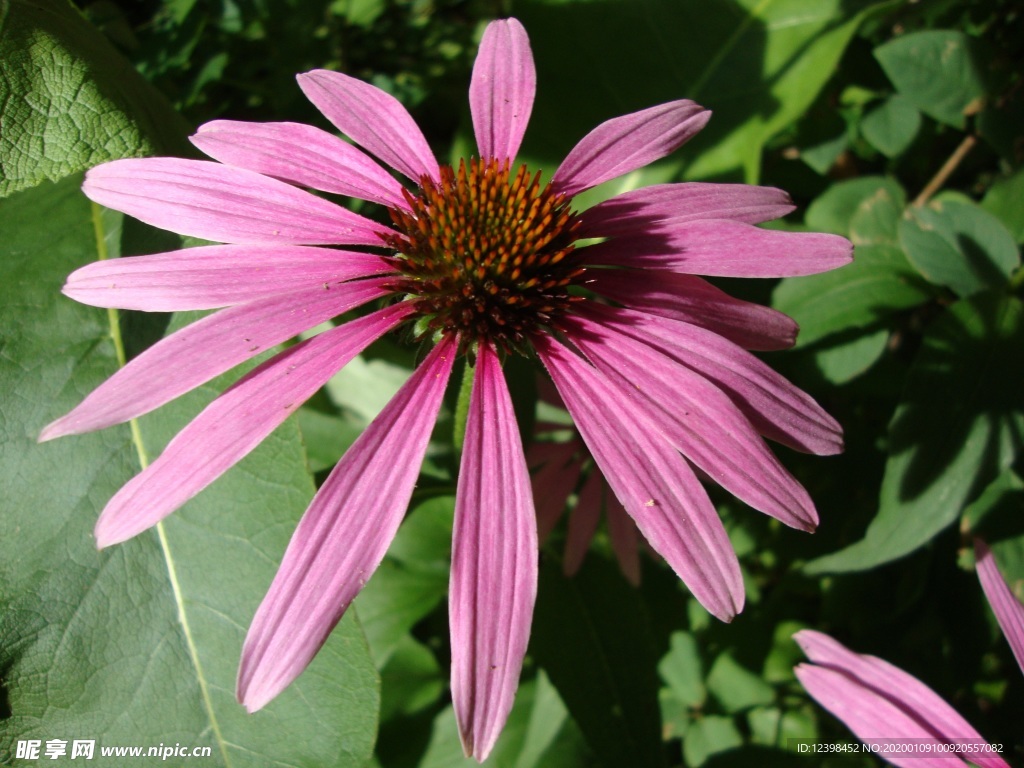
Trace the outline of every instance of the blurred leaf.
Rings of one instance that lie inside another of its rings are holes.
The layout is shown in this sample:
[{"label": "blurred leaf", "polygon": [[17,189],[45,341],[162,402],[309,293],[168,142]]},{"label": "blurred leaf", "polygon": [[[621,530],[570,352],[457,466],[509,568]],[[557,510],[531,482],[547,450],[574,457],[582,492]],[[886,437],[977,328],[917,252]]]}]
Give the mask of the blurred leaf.
[{"label": "blurred leaf", "polygon": [[971,535],[983,538],[993,550],[1003,576],[1015,589],[1019,599],[1024,603],[1024,479],[1011,469],[1007,469],[989,485],[979,499],[964,510],[964,522]]},{"label": "blurred leaf", "polygon": [[913,552],[954,521],[975,496],[1016,458],[1024,428],[1024,414],[1021,410],[1020,381],[1024,379],[1024,326],[1021,303],[1014,297],[984,294],[958,302],[930,328],[910,372],[903,398],[889,426],[889,456],[881,489],[879,510],[864,539],[838,552],[812,561],[805,569],[811,573],[864,570]]},{"label": "blurred leaf", "polygon": [[926,206],[909,208],[899,226],[899,236],[908,258],[923,276],[933,283],[949,287],[960,296],[969,296],[987,288],[1005,285],[1010,275],[1020,263],[1020,256],[1013,238],[996,217],[973,204],[935,200]]},{"label": "blurred leaf", "polygon": [[447,681],[442,675],[438,662],[429,648],[406,635],[399,641],[389,659],[381,670],[382,696],[380,719],[386,721],[397,715],[410,715],[434,703],[447,688]]},{"label": "blurred leaf", "polygon": [[[96,738],[96,766],[124,764],[98,757],[100,745],[178,743],[213,747],[210,765],[259,766],[278,764],[360,767],[373,749],[378,698],[376,674],[354,614],[340,624],[307,671],[265,709],[251,716],[234,700],[235,677],[245,632],[313,490],[295,425],[286,424],[226,475],[159,526],[124,544],[97,553],[91,531],[102,506],[139,468],[138,448],[127,425],[37,445],[36,438],[43,425],[71,408],[118,367],[107,311],[73,303],[58,292],[68,272],[101,255],[105,217],[79,192],[80,175],[17,193],[1,203],[0,264],[0,388],[5,439],[0,441],[5,507],[0,523],[0,659],[9,715],[0,721],[0,763],[11,764],[15,739]],[[224,386],[218,380],[139,420],[138,437],[152,456]]]},{"label": "blurred leaf", "polygon": [[896,229],[900,214],[906,202],[905,191],[895,179],[879,176],[866,176],[835,183],[812,202],[806,213],[806,225],[812,230],[838,234],[853,238],[857,245],[871,243],[896,241]]},{"label": "blurred leaf", "polygon": [[[588,200],[650,183],[670,180],[683,170],[687,179],[758,179],[761,151],[768,140],[801,117],[831,76],[846,47],[866,17],[893,4],[863,0],[790,0],[786,3],[748,0],[690,3],[673,0],[636,0],[614,3],[593,0],[569,3],[559,0],[515,0],[511,11],[522,20],[530,35],[538,68],[538,97],[522,157],[550,173],[578,140],[600,123],[612,117],[685,97],[700,102],[715,113],[709,126],[684,149],[651,168],[635,172],[584,198]],[[566,44],[566,30],[572,30],[572,44]]]},{"label": "blurred leaf", "polygon": [[875,55],[887,75],[899,92],[913,103],[919,110],[941,122],[963,130],[968,109],[975,109],[985,92],[982,74],[974,56],[971,39],[962,32],[950,30],[928,30],[909,34],[886,43],[875,49]]},{"label": "blurred leaf", "polygon": [[845,335],[839,335],[822,346],[814,348],[815,364],[826,380],[837,385],[844,384],[863,374],[875,364],[884,354],[889,338],[889,332],[884,329],[855,336],[849,338]]},{"label": "blurred leaf", "polygon": [[886,156],[891,158],[901,155],[911,144],[919,131],[921,123],[920,113],[906,97],[896,94],[865,115],[860,124],[861,131],[865,139]]},{"label": "blurred leaf", "polygon": [[803,148],[800,152],[800,158],[819,175],[826,175],[849,144],[849,135],[844,131],[833,138],[815,145]]},{"label": "blurred leaf", "polygon": [[743,743],[743,738],[732,718],[712,715],[695,720],[688,730],[683,745],[683,754],[686,765],[692,768],[699,768],[713,755],[740,747]]},{"label": "blurred leaf", "polygon": [[783,279],[774,291],[772,302],[774,307],[792,317],[801,326],[796,346],[805,346],[837,332],[869,326],[893,312],[915,306],[930,298],[932,292],[912,268],[899,248],[889,245],[864,245],[856,248],[854,262],[840,269],[818,275]]},{"label": "blurred leaf", "polygon": [[661,677],[677,700],[691,707],[700,707],[705,701],[707,694],[703,679],[703,669],[696,640],[692,634],[680,631],[672,633],[670,651],[661,661],[658,668]]},{"label": "blurred leaf", "polygon": [[981,204],[982,208],[996,216],[1011,233],[1017,243],[1024,243],[1024,206],[1021,202],[1024,198],[1024,166],[1009,176],[997,180],[986,194]]},{"label": "blurred leaf", "polygon": [[609,768],[626,764],[638,768],[664,765],[659,728],[656,665],[647,617],[633,590],[613,566],[599,557],[589,557],[576,577],[566,579],[557,563],[549,561],[542,564],[530,653],[550,677],[594,753]]},{"label": "blurred leaf", "polygon": [[0,198],[46,180],[55,180],[111,159],[165,152],[187,152],[187,126],[155,90],[151,88],[122,56],[66,0],[0,0],[0,59],[3,63],[0,91]]},{"label": "blurred leaf", "polygon": [[325,389],[332,402],[339,407],[346,409],[365,425],[369,424],[397,392],[411,374],[411,369],[385,359],[370,359],[364,354],[358,356],[349,363],[328,382]]},{"label": "blurred leaf", "polygon": [[757,706],[764,706],[772,703],[774,699],[774,690],[761,677],[740,665],[727,650],[717,657],[708,675],[707,682],[708,689],[721,705],[726,712],[735,713]]},{"label": "blurred leaf", "polygon": [[437,607],[447,594],[448,584],[454,497],[440,496],[415,504],[404,522],[383,561],[354,603],[377,665],[383,668],[397,646],[414,626]]},{"label": "blurred leaf", "polygon": [[310,471],[317,472],[333,467],[362,431],[362,427],[354,424],[344,416],[335,416],[307,407],[300,407],[295,416],[301,432],[306,451]]}]

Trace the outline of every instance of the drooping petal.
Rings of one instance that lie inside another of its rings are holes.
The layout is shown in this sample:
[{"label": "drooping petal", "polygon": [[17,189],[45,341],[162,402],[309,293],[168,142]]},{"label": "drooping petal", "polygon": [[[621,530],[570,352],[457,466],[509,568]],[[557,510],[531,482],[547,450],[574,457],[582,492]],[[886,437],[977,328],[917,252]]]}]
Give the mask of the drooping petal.
[{"label": "drooping petal", "polygon": [[95,532],[97,546],[101,548],[125,541],[155,524],[197,494],[250,452],[292,413],[365,347],[401,322],[413,310],[410,304],[398,304],[325,332],[288,349],[256,368],[215,400],[175,437],[153,463],[123,487],[109,502],[97,522]]},{"label": "drooping petal", "polygon": [[547,336],[535,336],[534,345],[565,402],[581,434],[613,491],[649,542],[660,553],[706,609],[721,620],[729,621],[743,608],[744,592],[738,561],[723,526],[704,489],[684,459],[664,439],[659,431],[636,406],[589,364]]},{"label": "drooping petal", "polygon": [[377,202],[387,206],[408,207],[398,181],[358,149],[337,137],[316,127],[297,123],[258,123],[224,120],[216,120],[202,125],[190,141],[209,156],[223,163],[319,190]]},{"label": "drooping petal", "polygon": [[93,306],[164,312],[210,309],[253,301],[316,286],[333,285],[356,278],[394,271],[387,262],[373,254],[300,246],[246,245],[193,247],[166,253],[98,261],[78,269],[69,276],[62,292],[76,301]]},{"label": "drooping petal", "polygon": [[294,532],[274,581],[257,611],[244,644],[238,678],[237,693],[239,701],[251,712],[261,709],[305,669],[350,604],[378,566],[401,521],[409,501],[450,374],[456,350],[453,340],[441,341],[341,459],[317,493]]},{"label": "drooping petal", "polygon": [[390,229],[289,184],[248,170],[226,166],[216,162],[170,158],[119,159],[96,167],[86,173],[82,191],[94,202],[127,214],[153,226],[183,235],[226,243],[257,243],[287,245],[346,244],[384,245],[378,233],[394,234]]},{"label": "drooping petal", "polygon": [[372,154],[417,183],[425,175],[439,181],[439,166],[424,136],[409,113],[399,101],[377,87],[341,73],[325,70],[315,70],[297,76],[300,88],[313,104],[343,133]]},{"label": "drooping petal", "polygon": [[1024,671],[1024,605],[1017,599],[1000,573],[994,558],[986,543],[980,539],[975,539],[975,550],[977,574],[988,601],[1023,673]]},{"label": "drooping petal", "polygon": [[582,212],[578,235],[583,238],[645,235],[653,230],[660,231],[682,222],[706,219],[724,219],[756,224],[783,217],[795,209],[790,196],[780,189],[741,184],[687,183],[674,183],[648,186],[626,192],[604,201]]},{"label": "drooping petal", "polygon": [[[938,743],[985,742],[980,734],[946,702],[921,681],[895,666],[875,657],[854,653],[827,635],[811,630],[801,630],[794,638],[814,664],[801,664],[794,669],[800,682],[821,705],[845,723],[859,738],[879,742],[918,739],[934,740]],[[927,766],[937,768],[967,764],[946,753],[934,758],[922,753],[890,753],[880,750],[879,755],[898,767]],[[1009,768],[994,750],[990,754],[976,753],[968,755],[970,760],[985,768]]]},{"label": "drooping petal", "polygon": [[628,581],[634,586],[639,586],[641,579],[641,567],[639,555],[639,532],[635,524],[612,493],[605,483],[604,492],[606,516],[609,535],[614,553],[618,562],[620,569]]},{"label": "drooping petal", "polygon": [[737,221],[721,220],[698,220],[679,223],[661,231],[613,238],[579,251],[586,263],[669,270],[689,274],[732,277],[767,278],[810,275],[835,269],[852,261],[853,246],[846,238],[830,234],[768,230]]},{"label": "drooping petal", "polygon": [[536,73],[527,33],[518,19],[510,18],[492,22],[486,28],[473,69],[469,95],[473,125],[481,158],[514,159],[522,140],[531,113],[536,87]]},{"label": "drooping petal", "polygon": [[563,571],[568,576],[574,575],[582,565],[586,553],[595,534],[599,522],[603,498],[604,482],[600,473],[595,468],[585,481],[576,504],[570,514],[563,563]]},{"label": "drooping petal", "polygon": [[692,101],[679,100],[611,119],[597,126],[574,147],[555,172],[552,181],[559,193],[572,196],[582,191],[635,170],[668,155],[699,132],[709,120],[711,113]]},{"label": "drooping petal", "polygon": [[465,753],[481,762],[487,758],[510,712],[527,646],[537,586],[538,550],[536,527],[529,477],[512,402],[496,355],[487,343],[480,344],[457,489],[449,602],[452,655],[451,687],[453,704]]},{"label": "drooping petal", "polygon": [[539,541],[543,544],[554,528],[564,509],[569,497],[577,485],[580,473],[580,463],[573,459],[572,444],[561,444],[569,447],[563,457],[550,459],[533,477],[532,484],[535,498]]},{"label": "drooping petal", "polygon": [[809,494],[780,463],[729,397],[699,375],[642,342],[604,325],[581,318],[564,321],[567,335],[609,379],[623,391],[622,398],[632,398],[658,428],[684,456],[737,498],[790,526],[803,530],[814,530],[819,519]]},{"label": "drooping petal", "polygon": [[316,325],[387,293],[384,285],[386,278],[371,279],[339,284],[326,289],[322,286],[260,300],[222,310],[198,321],[163,339],[130,361],[85,398],[74,410],[44,428],[39,438],[41,442],[65,435],[80,434],[114,425],[147,413],[252,357]]},{"label": "drooping petal", "polygon": [[673,320],[620,308],[605,308],[589,302],[585,311],[596,320],[649,345],[654,346],[713,383],[730,397],[761,434],[796,450],[822,455],[831,455],[843,451],[842,427],[810,397],[756,357],[707,330]]},{"label": "drooping petal", "polygon": [[586,287],[627,307],[638,309],[705,328],[746,349],[766,351],[790,348],[795,342],[799,326],[787,315],[762,305],[737,299],[698,277],[659,270],[595,269],[588,271]]}]

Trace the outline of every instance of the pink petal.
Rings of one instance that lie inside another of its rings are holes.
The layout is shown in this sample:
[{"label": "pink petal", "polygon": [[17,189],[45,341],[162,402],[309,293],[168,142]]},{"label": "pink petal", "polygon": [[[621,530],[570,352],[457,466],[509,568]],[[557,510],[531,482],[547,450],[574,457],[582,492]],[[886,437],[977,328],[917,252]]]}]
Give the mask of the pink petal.
[{"label": "pink petal", "polygon": [[587,314],[600,323],[657,348],[713,383],[730,397],[759,432],[767,437],[797,450],[823,455],[837,454],[843,450],[842,427],[808,395],[793,385],[756,357],[711,332],[688,324],[625,309],[606,308],[589,301],[586,307]]},{"label": "pink petal", "polygon": [[217,120],[202,125],[190,141],[207,155],[223,163],[319,190],[377,202],[387,206],[408,208],[398,181],[354,146],[316,127],[297,123],[260,123]]},{"label": "pink petal", "polygon": [[259,710],[295,679],[311,661],[349,605],[378,566],[401,521],[410,498],[450,374],[457,344],[448,338],[437,345],[410,378],[340,460],[314,498],[295,531],[278,572],[251,625],[243,649],[237,685],[238,700],[251,712]]},{"label": "pink petal", "polygon": [[375,156],[417,183],[425,176],[439,181],[439,166],[424,136],[408,112],[397,99],[374,86],[341,73],[324,70],[314,70],[297,77],[299,85],[307,97],[339,130]]},{"label": "pink petal", "polygon": [[410,304],[398,304],[330,330],[290,348],[254,369],[207,407],[169,443],[159,458],[122,488],[106,506],[96,525],[97,545],[101,548],[127,540],[153,525],[189,500],[245,456],[365,347],[401,322],[413,310]]},{"label": "pink petal", "polygon": [[62,293],[77,301],[94,306],[165,312],[210,309],[253,301],[316,286],[333,285],[356,278],[393,271],[393,267],[377,255],[332,249],[297,246],[242,245],[193,247],[166,253],[98,261],[78,269],[68,277]]},{"label": "pink petal", "polygon": [[465,753],[481,762],[487,758],[511,710],[527,645],[537,587],[538,544],[529,477],[512,403],[496,356],[487,343],[480,344],[457,489],[449,604],[452,654],[452,700]]},{"label": "pink petal", "polygon": [[977,574],[988,601],[1023,673],[1024,671],[1024,607],[1011,590],[999,571],[993,555],[986,544],[980,539],[975,539],[975,550]]},{"label": "pink petal", "polygon": [[614,553],[619,564],[620,569],[628,581],[634,586],[639,586],[641,579],[641,567],[638,546],[639,532],[633,521],[605,485],[605,501],[606,517],[609,535]]},{"label": "pink petal", "polygon": [[711,113],[692,101],[678,100],[608,120],[591,131],[573,148],[554,174],[552,182],[562,194],[573,196],[582,191],[635,170],[668,155],[699,132],[709,120]]},{"label": "pink petal", "polygon": [[602,476],[596,468],[590,472],[581,490],[576,504],[570,514],[563,564],[563,572],[570,577],[579,571],[597,529],[600,518],[603,497],[604,483]]},{"label": "pink petal", "polygon": [[689,274],[734,277],[780,277],[808,275],[832,270],[851,262],[853,247],[849,241],[838,235],[761,229],[738,221],[718,220],[699,220],[679,223],[658,232],[614,238],[579,251],[586,263],[669,270]]},{"label": "pink petal", "polygon": [[723,527],[705,491],[684,459],[666,442],[650,419],[594,368],[548,336],[536,336],[532,341],[560,392],[582,436],[612,489],[640,530],[709,612],[727,622],[743,608],[744,592],[738,561]]},{"label": "pink petal", "polygon": [[536,73],[527,33],[520,22],[512,18],[492,22],[486,28],[473,69],[469,97],[474,129],[481,158],[514,159],[522,140],[531,113],[536,87]]},{"label": "pink petal", "polygon": [[86,174],[83,190],[92,201],[127,214],[153,226],[183,235],[227,243],[306,244],[356,244],[383,246],[379,233],[394,234],[390,229],[286,183],[254,172],[213,162],[170,158],[120,159],[95,167]]},{"label": "pink petal", "polygon": [[206,317],[163,339],[132,360],[103,383],[72,411],[44,428],[39,438],[40,442],[71,434],[79,434],[111,426],[147,413],[252,357],[306,330],[388,292],[384,287],[387,277],[339,284],[326,289],[322,286],[228,308]]},{"label": "pink petal", "polygon": [[725,219],[754,224],[760,223],[783,217],[796,209],[788,194],[780,189],[741,184],[687,183],[674,183],[649,186],[629,191],[597,204],[581,214],[581,225],[577,235],[582,238],[644,235],[652,230],[661,231],[683,222],[705,219]]},{"label": "pink petal", "polygon": [[617,269],[599,270],[588,270],[586,287],[625,306],[699,326],[726,338],[743,348],[764,351],[790,348],[795,343],[798,327],[794,321],[784,314],[768,307],[734,298],[700,278],[666,271]]},{"label": "pink petal", "polygon": [[658,428],[683,455],[729,492],[753,507],[801,530],[813,530],[819,521],[814,506],[806,491],[778,461],[727,395],[699,375],[645,344],[606,325],[580,318],[565,322],[565,330],[571,339],[610,380],[621,388],[626,398],[632,398]]},{"label": "pink petal", "polygon": [[[818,702],[842,721],[860,738],[865,740],[932,739],[941,742],[984,741],[978,732],[938,695],[915,677],[876,657],[854,653],[827,635],[811,630],[802,630],[793,637],[815,665],[800,664],[795,671],[798,679]],[[917,754],[882,754],[888,761],[901,766],[937,766],[966,764],[950,757],[931,758]],[[1009,768],[998,756],[973,754],[969,758],[984,768]]]}]

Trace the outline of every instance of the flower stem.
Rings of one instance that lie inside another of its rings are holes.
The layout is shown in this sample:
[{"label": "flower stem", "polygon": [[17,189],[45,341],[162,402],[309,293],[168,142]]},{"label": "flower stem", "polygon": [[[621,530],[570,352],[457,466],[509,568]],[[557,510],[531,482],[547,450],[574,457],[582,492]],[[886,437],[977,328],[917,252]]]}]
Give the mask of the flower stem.
[{"label": "flower stem", "polygon": [[913,207],[920,207],[926,204],[931,197],[938,192],[966,156],[977,143],[977,138],[973,135],[967,135],[939,170],[926,185],[912,203]]}]

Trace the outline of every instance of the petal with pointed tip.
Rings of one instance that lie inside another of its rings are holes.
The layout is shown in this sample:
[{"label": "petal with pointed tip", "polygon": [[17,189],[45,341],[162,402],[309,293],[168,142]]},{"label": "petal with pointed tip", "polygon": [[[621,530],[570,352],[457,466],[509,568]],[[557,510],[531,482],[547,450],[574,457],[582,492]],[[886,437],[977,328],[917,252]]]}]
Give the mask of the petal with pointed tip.
[{"label": "petal with pointed tip", "polygon": [[580,318],[565,322],[566,333],[597,367],[646,413],[677,450],[716,482],[742,501],[794,528],[813,531],[819,519],[809,495],[780,463],[729,397],[699,375],[649,346],[606,325]]},{"label": "petal with pointed tip", "polygon": [[[814,664],[798,664],[795,671],[800,682],[819,703],[847,725],[859,738],[867,740],[932,739],[939,743],[973,740],[984,741],[978,732],[946,702],[921,681],[882,659],[853,652],[829,636],[812,630],[802,630],[793,637]],[[958,759],[947,754],[934,758],[919,754],[880,754],[895,765],[908,767],[956,765]],[[971,760],[984,768],[1009,768],[994,752],[990,755],[972,754]]]},{"label": "petal with pointed tip", "polygon": [[738,561],[722,524],[704,489],[684,459],[668,444],[653,423],[621,391],[584,360],[547,336],[536,336],[533,342],[587,445],[612,489],[643,535],[666,560],[698,600],[713,615],[728,622],[743,608],[744,592]]},{"label": "petal with pointed tip", "polygon": [[340,460],[314,498],[295,531],[271,587],[257,611],[244,644],[237,685],[238,700],[251,712],[261,709],[303,671],[381,561],[401,521],[409,501],[450,374],[457,343],[445,339],[437,345],[398,392]]},{"label": "petal with pointed tip", "polygon": [[216,162],[170,158],[119,159],[96,167],[86,173],[82,191],[94,202],[127,214],[153,226],[183,235],[226,243],[256,243],[290,245],[343,244],[384,245],[378,233],[393,233],[390,229],[289,184],[248,170],[226,166]]},{"label": "petal with pointed tip", "polygon": [[628,191],[597,204],[580,214],[581,224],[578,234],[580,238],[631,236],[647,234],[653,229],[659,231],[683,222],[705,219],[727,219],[753,224],[762,223],[784,216],[796,209],[789,195],[780,189],[741,184],[689,183],[654,185]]},{"label": "petal with pointed tip", "polygon": [[398,181],[358,149],[337,137],[316,127],[297,123],[258,123],[224,120],[217,120],[203,124],[189,140],[207,155],[223,163],[319,190],[377,202],[387,206],[408,207]]},{"label": "petal with pointed tip", "polygon": [[719,335],[746,349],[763,351],[787,349],[795,343],[799,326],[784,314],[768,307],[734,298],[699,277],[658,270],[609,269],[588,271],[586,287],[625,306],[696,325]]},{"label": "petal with pointed tip", "polygon": [[591,131],[571,150],[554,174],[552,182],[558,192],[570,196],[609,180],[619,177],[668,155],[699,132],[708,122],[711,113],[692,101],[678,100],[608,120]]},{"label": "petal with pointed tip", "polygon": [[456,497],[449,604],[452,654],[451,688],[453,704],[465,753],[481,762],[487,758],[511,710],[527,645],[537,587],[538,551],[536,523],[529,479],[513,405],[496,355],[486,342],[480,345],[471,398]]},{"label": "petal with pointed tip", "polygon": [[589,264],[659,269],[689,274],[731,277],[767,278],[810,275],[836,269],[852,261],[853,245],[839,235],[762,229],[739,221],[719,220],[683,221],[662,231],[613,238],[579,251],[580,257]]},{"label": "petal with pointed tip", "polygon": [[975,550],[977,574],[988,601],[1023,673],[1024,671],[1024,605],[1017,599],[1000,573],[994,558],[986,543],[980,539],[975,539]]},{"label": "petal with pointed tip", "polygon": [[568,576],[572,576],[579,571],[591,542],[596,532],[600,518],[604,485],[603,479],[598,471],[593,470],[586,479],[581,490],[576,504],[570,513],[563,562],[563,572]]},{"label": "petal with pointed tip", "polygon": [[299,85],[305,95],[339,130],[376,157],[418,183],[424,175],[439,181],[439,166],[424,136],[404,106],[395,98],[375,86],[344,74],[326,70],[314,70],[297,77]]},{"label": "petal with pointed tip", "polygon": [[401,322],[413,310],[409,304],[399,304],[353,321],[295,345],[256,368],[215,400],[174,438],[155,461],[123,487],[109,502],[98,520],[95,531],[97,545],[101,548],[127,540],[155,524],[197,494],[250,452],[292,413],[365,347]]},{"label": "petal with pointed tip", "polygon": [[715,334],[687,323],[621,308],[607,308],[588,303],[586,310],[589,316],[604,324],[658,349],[715,384],[718,388],[727,393],[759,432],[767,437],[797,450],[822,455],[832,455],[843,451],[842,428],[820,405],[758,358]]},{"label": "petal with pointed tip", "polygon": [[130,361],[85,398],[74,410],[44,428],[39,438],[40,442],[71,434],[80,434],[124,422],[148,412],[191,390],[240,363],[306,330],[388,292],[383,286],[387,278],[372,278],[367,280],[345,283],[326,289],[322,286],[260,300],[218,311],[166,337]]},{"label": "petal with pointed tip", "polygon": [[480,157],[512,160],[518,151],[531,113],[536,87],[536,73],[527,33],[520,22],[512,18],[492,22],[486,28],[473,69],[469,97],[472,119]]},{"label": "petal with pointed tip", "polygon": [[69,276],[62,292],[74,300],[93,306],[164,312],[211,309],[245,303],[316,286],[333,285],[356,278],[394,271],[392,266],[373,254],[300,246],[244,245],[224,245],[188,248],[166,253],[98,261],[78,269]]}]

